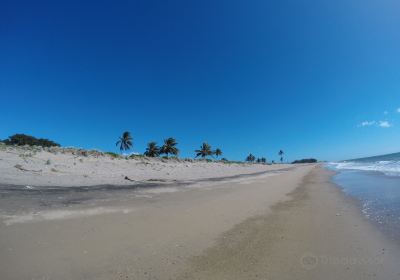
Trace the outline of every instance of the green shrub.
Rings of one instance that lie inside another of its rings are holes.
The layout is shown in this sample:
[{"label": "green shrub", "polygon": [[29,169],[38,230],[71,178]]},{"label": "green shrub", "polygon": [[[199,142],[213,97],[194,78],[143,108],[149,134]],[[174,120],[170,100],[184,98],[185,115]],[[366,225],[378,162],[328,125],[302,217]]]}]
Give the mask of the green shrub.
[{"label": "green shrub", "polygon": [[106,155],[108,155],[113,158],[118,158],[121,156],[119,154],[112,152],[105,152]]},{"label": "green shrub", "polygon": [[145,158],[145,156],[141,154],[133,154],[128,157],[130,159],[136,159]]},{"label": "green shrub", "polygon": [[23,134],[16,134],[11,136],[7,139],[2,142],[6,144],[7,145],[13,145],[22,146],[27,145],[31,146],[52,147],[56,146],[58,147],[61,145],[57,143],[47,139],[40,138],[36,138],[32,136]]},{"label": "green shrub", "polygon": [[292,164],[305,163],[316,163],[317,161],[317,160],[313,158],[308,158],[310,159],[305,159],[297,160],[293,161]]}]

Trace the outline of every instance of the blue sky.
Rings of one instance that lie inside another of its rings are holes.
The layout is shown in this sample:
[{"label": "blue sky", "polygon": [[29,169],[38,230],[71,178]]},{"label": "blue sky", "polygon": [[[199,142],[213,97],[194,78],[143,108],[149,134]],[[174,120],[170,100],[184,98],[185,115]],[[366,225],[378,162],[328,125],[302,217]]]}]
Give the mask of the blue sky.
[{"label": "blue sky", "polygon": [[323,160],[335,160],[400,151],[400,62],[400,1],[348,0],[218,1],[1,1],[0,6],[0,95],[1,107],[0,139],[15,133],[25,133],[52,139],[68,146],[114,150],[117,138],[125,130],[130,130],[134,138],[134,151],[143,152],[147,142],[173,136],[178,140],[182,156],[187,157],[204,141],[222,149],[228,159],[242,159],[249,153],[277,160],[277,151],[282,148],[290,160],[306,157],[316,157]]}]

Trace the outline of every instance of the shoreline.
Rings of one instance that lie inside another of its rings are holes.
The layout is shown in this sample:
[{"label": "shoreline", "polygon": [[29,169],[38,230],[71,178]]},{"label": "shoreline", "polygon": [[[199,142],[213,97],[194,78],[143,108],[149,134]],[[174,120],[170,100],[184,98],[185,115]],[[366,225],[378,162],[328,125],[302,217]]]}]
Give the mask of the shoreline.
[{"label": "shoreline", "polygon": [[348,197],[357,204],[363,216],[379,230],[383,232],[391,239],[400,244],[400,237],[399,232],[400,226],[398,201],[400,197],[398,193],[397,187],[400,182],[399,176],[389,176],[379,171],[344,170],[339,170],[332,178],[332,182]]},{"label": "shoreline", "polygon": [[[0,226],[0,274],[6,280],[33,278],[38,279],[158,279],[329,279],[397,279],[400,275],[398,267],[399,253],[398,246],[389,240],[363,217],[354,202],[329,181],[332,174],[317,165],[300,166],[271,176],[251,176],[239,181],[219,181],[207,186],[131,201],[129,211],[108,212],[86,216],[75,216],[69,219],[42,220],[35,222],[26,222]],[[115,207],[121,206],[121,202],[113,202]]]},{"label": "shoreline", "polygon": [[400,269],[398,265],[400,254],[400,247],[377,228],[364,216],[356,200],[343,193],[339,186],[331,182],[332,173],[320,166],[304,177],[301,185],[288,195],[292,199],[273,205],[271,213],[252,217],[234,227],[219,238],[216,245],[205,250],[203,254],[191,259],[189,268],[185,271],[180,279],[256,279],[393,279],[398,279],[400,275]]}]

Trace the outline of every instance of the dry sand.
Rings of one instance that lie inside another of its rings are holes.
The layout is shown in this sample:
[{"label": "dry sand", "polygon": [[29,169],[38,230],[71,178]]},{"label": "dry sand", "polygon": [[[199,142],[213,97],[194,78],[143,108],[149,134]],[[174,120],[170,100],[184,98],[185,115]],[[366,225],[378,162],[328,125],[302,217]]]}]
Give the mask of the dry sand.
[{"label": "dry sand", "polygon": [[[66,219],[56,219],[0,225],[0,279],[108,279],[339,279],[400,279],[398,263],[398,248],[363,218],[355,203],[346,197],[334,186],[329,183],[329,173],[314,165],[304,165],[284,172],[258,175],[239,180],[215,182],[202,186],[131,201],[122,207],[129,207],[129,211],[103,213],[98,215],[76,216]],[[107,205],[114,208],[122,205]]]},{"label": "dry sand", "polygon": [[[40,148],[28,147],[18,147],[6,146],[0,143],[0,184],[7,184],[31,186],[84,186],[109,184],[110,185],[130,185],[147,181],[171,182],[176,180],[181,181],[232,176],[239,174],[248,174],[283,168],[286,165],[276,165],[270,166],[259,164],[208,162],[197,160],[185,160],[138,157],[129,159],[124,157],[116,158],[100,152],[56,147],[44,150]],[[125,177],[131,179],[126,181]]]}]

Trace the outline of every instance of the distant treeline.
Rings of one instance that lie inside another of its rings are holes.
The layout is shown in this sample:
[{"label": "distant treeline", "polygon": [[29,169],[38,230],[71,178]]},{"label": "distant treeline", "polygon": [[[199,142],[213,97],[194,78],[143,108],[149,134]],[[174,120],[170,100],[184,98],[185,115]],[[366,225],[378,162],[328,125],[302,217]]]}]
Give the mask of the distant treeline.
[{"label": "distant treeline", "polygon": [[52,147],[55,146],[59,147],[61,145],[51,140],[40,138],[35,138],[35,137],[23,134],[16,134],[9,137],[9,138],[2,141],[0,141],[4,143],[7,145],[15,145],[22,146],[26,145],[33,146]]},{"label": "distant treeline", "polygon": [[[9,145],[23,146],[27,145],[31,146],[52,147],[60,147],[60,144],[48,139],[40,138],[24,134],[15,134],[0,142]],[[143,155],[149,157],[158,157],[161,155],[166,155],[165,158],[167,158],[171,155],[177,157],[179,152],[177,145],[178,144],[174,138],[171,137],[164,140],[163,146],[158,146],[156,142],[152,142],[148,143],[146,150]],[[209,157],[217,158],[223,154],[220,148],[212,149],[210,145],[205,142],[200,147],[200,149],[195,150],[196,155],[195,158],[199,157],[206,159]],[[121,152],[131,149],[133,145],[133,138],[130,133],[126,130],[115,144],[120,148]],[[245,160],[250,163],[258,162],[257,163],[267,164],[267,159],[264,157],[257,158],[252,154],[250,153]],[[318,161],[313,158],[297,160],[292,162],[293,164],[304,163],[315,163]],[[280,158],[282,164],[284,159],[284,153],[281,149],[278,154]],[[118,157],[119,155],[108,151],[108,154],[114,157]],[[221,158],[221,161],[229,161],[225,158]],[[275,160],[270,162],[274,164]]]},{"label": "distant treeline", "polygon": [[299,164],[304,163],[316,163],[317,161],[317,160],[313,158],[308,158],[310,159],[305,159],[297,160],[293,161],[292,164],[296,164],[301,163]]}]

